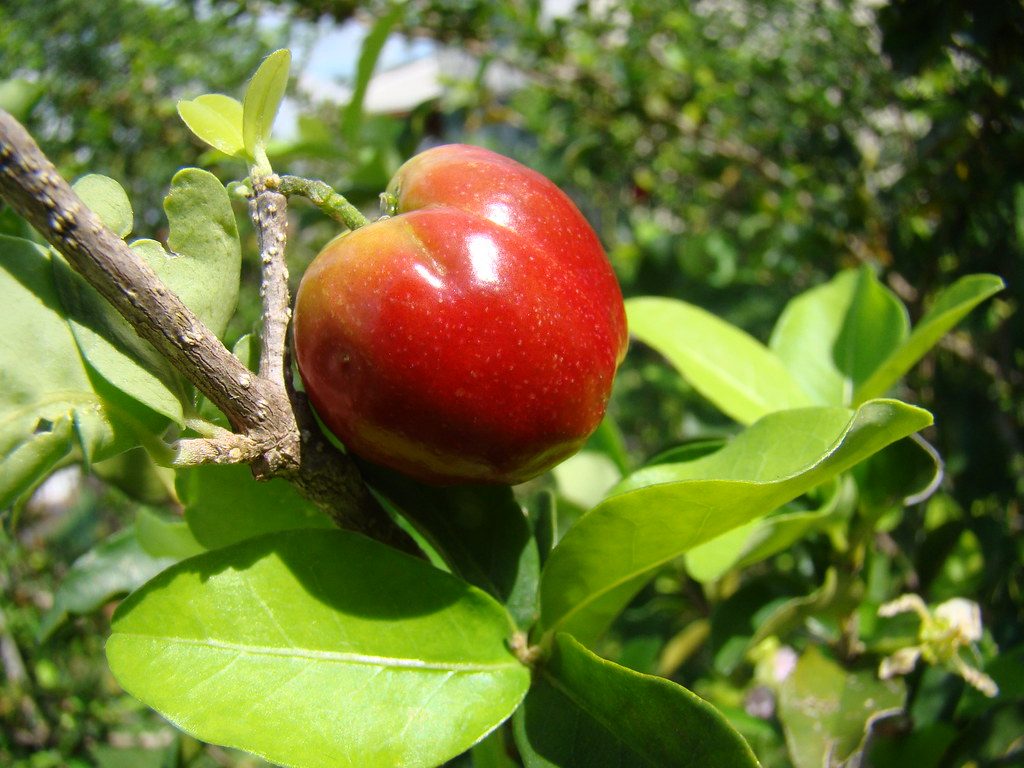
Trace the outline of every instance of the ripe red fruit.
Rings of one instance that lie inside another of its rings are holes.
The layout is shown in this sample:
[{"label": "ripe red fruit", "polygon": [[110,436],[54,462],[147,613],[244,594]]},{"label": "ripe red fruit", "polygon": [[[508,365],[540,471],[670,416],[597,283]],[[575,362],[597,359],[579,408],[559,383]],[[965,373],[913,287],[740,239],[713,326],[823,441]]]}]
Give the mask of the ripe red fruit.
[{"label": "ripe red fruit", "polygon": [[578,450],[603,417],[616,368],[626,352],[627,330],[621,291],[596,235],[571,200],[548,179],[508,158],[480,148],[450,144],[429,150],[403,164],[389,186],[399,214],[365,226],[330,242],[305,272],[297,296],[294,324],[296,358],[305,387],[319,416],[352,453],[425,481],[440,484],[479,482],[516,484],[540,474]]}]

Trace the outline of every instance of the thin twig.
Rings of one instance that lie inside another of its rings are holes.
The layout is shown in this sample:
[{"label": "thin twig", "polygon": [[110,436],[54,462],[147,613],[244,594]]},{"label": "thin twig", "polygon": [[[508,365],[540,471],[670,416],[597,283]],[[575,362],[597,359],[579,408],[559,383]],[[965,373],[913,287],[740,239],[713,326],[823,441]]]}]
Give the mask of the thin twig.
[{"label": "thin twig", "polygon": [[261,298],[263,310],[259,375],[271,382],[283,395],[285,387],[284,357],[288,326],[291,313],[288,283],[288,271],[285,256],[287,219],[286,198],[280,193],[263,189],[249,203],[256,228],[262,268]]},{"label": "thin twig", "polygon": [[286,175],[275,178],[271,177],[267,180],[268,186],[274,186],[283,194],[290,196],[298,195],[307,198],[323,212],[335,220],[353,230],[366,225],[368,221],[359,210],[325,182]]}]

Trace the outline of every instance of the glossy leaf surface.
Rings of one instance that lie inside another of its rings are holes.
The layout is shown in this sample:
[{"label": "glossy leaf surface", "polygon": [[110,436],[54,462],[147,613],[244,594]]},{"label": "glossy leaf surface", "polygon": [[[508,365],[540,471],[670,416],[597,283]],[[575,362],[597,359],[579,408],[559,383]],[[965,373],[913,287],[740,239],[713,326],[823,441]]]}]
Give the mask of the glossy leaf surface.
[{"label": "glossy leaf surface", "polygon": [[742,424],[750,424],[769,412],[810,405],[814,402],[775,355],[755,339],[736,327],[700,308],[675,299],[644,297],[626,301],[629,329],[633,336],[659,352],[705,397],[725,413]]},{"label": "glossy leaf surface", "polygon": [[651,768],[655,766],[675,766],[679,768],[755,768],[758,764],[748,745],[717,710],[698,696],[663,678],[641,674],[596,656],[566,634],[556,636],[551,654],[539,667],[533,687],[515,718],[516,739],[527,768]]},{"label": "glossy leaf surface", "polygon": [[279,478],[257,483],[247,465],[206,465],[179,470],[176,479],[177,492],[184,506],[186,521],[195,538],[205,547],[214,549],[267,533],[304,528],[330,529],[334,527],[330,519],[321,511],[300,495],[290,483]]},{"label": "glossy leaf surface", "polygon": [[277,112],[286,90],[291,60],[291,54],[287,49],[281,49],[271,54],[263,61],[251,80],[246,91],[243,103],[243,143],[247,155],[259,161],[260,155],[264,153]]},{"label": "glossy leaf surface", "polygon": [[587,644],[598,635],[658,566],[713,538],[764,515],[845,470],[894,441],[919,430],[932,422],[929,413],[896,401],[881,400],[868,403],[854,413],[838,408],[809,408],[771,414],[721,450],[702,459],[677,465],[661,465],[636,473],[642,480],[627,478],[622,491],[611,496],[571,528],[547,560],[541,582],[541,628],[546,631],[568,631]]},{"label": "glossy leaf surface", "polygon": [[506,647],[512,628],[502,607],[482,592],[422,562],[355,534],[339,531],[292,531],[263,537],[195,557],[171,567],[125,601],[116,613],[107,650],[109,665],[122,686],[183,729],[203,740],[241,748],[283,765],[315,768],[341,765],[378,766],[435,766],[467,749],[510,715],[525,694],[531,676]]},{"label": "glossy leaf surface", "polygon": [[242,158],[246,157],[246,151],[243,135],[243,105],[237,100],[222,94],[204,94],[192,100],[180,100],[177,105],[179,115],[193,133],[204,142],[227,155]]}]

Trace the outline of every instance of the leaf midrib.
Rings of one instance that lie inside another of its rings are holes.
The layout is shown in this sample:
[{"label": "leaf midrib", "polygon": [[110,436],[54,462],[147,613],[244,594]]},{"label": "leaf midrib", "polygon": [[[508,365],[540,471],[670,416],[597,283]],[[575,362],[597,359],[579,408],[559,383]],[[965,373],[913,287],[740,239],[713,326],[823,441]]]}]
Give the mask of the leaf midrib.
[{"label": "leaf midrib", "polygon": [[349,664],[430,671],[467,672],[486,672],[518,667],[520,663],[514,659],[503,662],[484,663],[480,662],[432,662],[418,659],[391,657],[357,653],[299,648],[281,648],[270,646],[261,646],[210,639],[200,639],[173,637],[136,632],[118,631],[114,634],[129,638],[160,641],[164,643],[231,651],[258,656],[270,656],[321,661],[329,663]]}]

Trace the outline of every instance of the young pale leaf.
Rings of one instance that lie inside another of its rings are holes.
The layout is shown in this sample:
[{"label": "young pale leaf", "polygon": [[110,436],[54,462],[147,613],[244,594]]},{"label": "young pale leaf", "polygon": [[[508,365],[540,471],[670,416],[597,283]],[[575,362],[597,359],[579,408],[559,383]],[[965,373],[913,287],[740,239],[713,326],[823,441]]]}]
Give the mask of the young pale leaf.
[{"label": "young pale leaf", "polygon": [[90,209],[98,215],[104,225],[122,238],[130,234],[133,228],[133,210],[129,199],[123,187],[115,180],[99,174],[89,174],[75,182],[73,189]]},{"label": "young pale leaf", "polygon": [[813,401],[774,354],[751,336],[700,308],[675,299],[644,297],[627,300],[626,305],[628,322],[631,334],[663,355],[698,391],[726,414],[743,424],[750,424],[769,412],[811,405]]},{"label": "young pale leaf", "polygon": [[906,695],[902,681],[879,681],[873,667],[854,672],[845,670],[811,645],[800,658],[794,671],[779,685],[779,716],[795,768],[819,768],[824,765],[842,764],[863,748],[863,742],[872,723],[880,718],[901,712]]},{"label": "young pale leaf", "polygon": [[53,605],[42,618],[37,634],[39,641],[47,639],[71,615],[84,615],[92,612],[116,597],[129,593],[175,562],[177,558],[169,556],[157,557],[146,551],[141,545],[132,527],[113,534],[74,562],[55,593]]},{"label": "young pale leaf", "polygon": [[[855,386],[866,380],[892,352],[901,346],[909,334],[909,318],[905,306],[891,291],[881,284],[872,270],[866,266],[859,270],[856,288],[841,329],[833,347],[833,358],[839,371]],[[843,404],[849,404],[848,396]]]},{"label": "young pale leaf", "polygon": [[247,155],[243,135],[243,105],[237,100],[222,94],[204,94],[193,100],[180,100],[177,104],[177,112],[193,134],[210,146],[229,156],[252,160],[251,156]]},{"label": "young pale leaf", "polygon": [[426,486],[397,473],[370,464],[361,464],[363,475],[375,492],[411,523],[414,527],[441,556],[454,573],[500,600],[520,627],[529,627],[536,618],[536,591],[539,578],[539,553],[526,516],[508,486],[463,486],[441,487]]},{"label": "young pale leaf", "polygon": [[932,423],[930,413],[897,401],[881,400],[867,403],[854,413],[835,408],[809,408],[774,413],[723,449],[707,457],[683,464],[658,466],[642,471],[652,484],[638,486],[628,480],[623,492],[615,493],[578,521],[548,557],[541,579],[541,629],[548,632],[569,631],[586,644],[592,642],[657,568],[696,546],[766,514],[846,470],[887,445]]},{"label": "young pale leaf", "polygon": [[874,369],[871,375],[860,383],[853,395],[854,404],[858,404],[884,394],[950,330],[976,306],[1005,287],[1003,280],[997,276],[988,274],[978,274],[964,277],[939,294],[932,306],[916,325],[908,338]]},{"label": "young pale leaf", "polygon": [[379,56],[395,25],[402,17],[405,12],[402,4],[396,4],[391,11],[379,17],[363,41],[358,62],[353,92],[342,116],[342,129],[351,146],[356,139],[363,114],[363,102]]},{"label": "young pale leaf", "polygon": [[117,430],[110,419],[105,400],[97,394],[80,357],[76,341],[63,315],[55,286],[49,251],[29,241],[0,235],[0,298],[5,310],[5,330],[0,339],[0,507],[6,507],[37,483],[76,446],[83,446],[94,456],[118,450]]},{"label": "young pale leaf", "polygon": [[203,740],[247,750],[281,765],[306,768],[436,766],[466,750],[509,716],[525,695],[531,675],[506,647],[512,628],[502,607],[484,593],[437,569],[358,535],[340,531],[291,531],[253,539],[186,560],[161,574],[127,599],[116,612],[106,653],[113,673],[124,688],[186,731]]},{"label": "young pale leaf", "polygon": [[267,533],[302,528],[334,528],[331,519],[301,496],[290,483],[279,478],[257,483],[247,465],[206,465],[177,471],[176,488],[184,507],[187,524],[198,542],[207,548],[214,549]]},{"label": "young pale leaf", "polygon": [[243,105],[243,143],[246,154],[259,161],[269,139],[275,118],[286,89],[290,69],[291,55],[287,49],[281,49],[271,54],[263,61],[251,80],[245,93]]},{"label": "young pale leaf", "polygon": [[846,378],[836,367],[834,356],[835,343],[840,334],[858,284],[858,271],[848,270],[838,274],[829,282],[806,291],[789,302],[776,322],[768,346],[782,361],[792,375],[817,404],[843,406],[849,398],[850,386]]},{"label": "young pale leaf", "polygon": [[514,719],[516,740],[527,768],[649,768],[653,766],[673,766],[677,768],[757,768],[758,762],[746,742],[714,707],[693,693],[663,678],[645,675],[617,665],[594,655],[567,634],[557,635],[550,656],[541,663],[529,694]]}]

